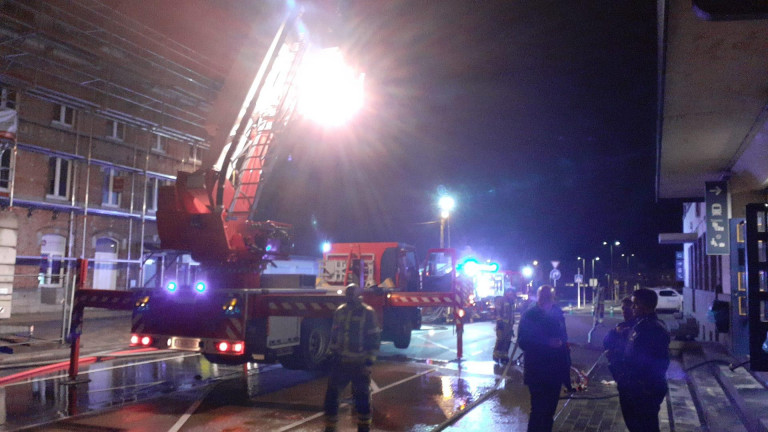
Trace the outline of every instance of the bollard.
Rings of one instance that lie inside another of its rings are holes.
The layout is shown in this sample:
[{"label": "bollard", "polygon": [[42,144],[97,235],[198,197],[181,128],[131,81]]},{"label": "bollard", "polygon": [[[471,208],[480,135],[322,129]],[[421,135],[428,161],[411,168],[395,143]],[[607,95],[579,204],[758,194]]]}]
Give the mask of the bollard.
[{"label": "bollard", "polygon": [[572,315],[573,313],[573,306],[571,302],[569,305],[569,314]]},{"label": "bollard", "polygon": [[460,361],[463,356],[463,321],[462,316],[464,311],[457,307],[458,308],[454,308],[455,312],[454,315],[456,332],[457,336],[457,357]]}]

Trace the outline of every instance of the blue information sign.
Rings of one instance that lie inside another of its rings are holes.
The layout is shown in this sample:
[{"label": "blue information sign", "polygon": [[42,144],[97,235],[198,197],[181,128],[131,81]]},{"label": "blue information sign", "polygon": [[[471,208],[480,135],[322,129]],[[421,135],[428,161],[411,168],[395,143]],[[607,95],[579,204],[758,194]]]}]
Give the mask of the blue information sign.
[{"label": "blue information sign", "polygon": [[730,255],[729,223],[728,220],[728,202],[727,197],[728,193],[726,180],[716,182],[705,182],[706,226],[707,244],[706,251],[707,255]]}]

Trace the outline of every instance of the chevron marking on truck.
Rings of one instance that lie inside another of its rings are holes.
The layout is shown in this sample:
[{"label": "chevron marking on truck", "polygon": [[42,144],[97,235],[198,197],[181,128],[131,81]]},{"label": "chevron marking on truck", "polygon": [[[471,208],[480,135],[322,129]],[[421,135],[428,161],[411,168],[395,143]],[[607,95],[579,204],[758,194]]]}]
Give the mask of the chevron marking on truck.
[{"label": "chevron marking on truck", "polygon": [[230,339],[239,339],[242,335],[242,322],[237,319],[234,318],[230,319],[226,328],[227,337]]},{"label": "chevron marking on truck", "polygon": [[337,304],[330,302],[300,302],[269,302],[269,309],[275,311],[283,310],[284,311],[308,311],[306,310],[320,311],[325,309],[334,311],[337,307]]},{"label": "chevron marking on truck", "polygon": [[429,295],[411,296],[393,295],[390,299],[393,305],[429,306],[443,304],[443,305],[456,304],[460,304],[460,299],[458,295],[446,294],[444,295]]},{"label": "chevron marking on truck", "polygon": [[144,324],[143,315],[139,313],[135,313],[133,318],[132,321],[132,327],[136,330],[134,331],[141,334],[144,330]]},{"label": "chevron marking on truck", "polygon": [[91,289],[83,289],[75,291],[75,299],[76,307],[86,307],[84,306],[116,310],[131,310],[134,302],[133,293],[128,291],[110,291]]}]

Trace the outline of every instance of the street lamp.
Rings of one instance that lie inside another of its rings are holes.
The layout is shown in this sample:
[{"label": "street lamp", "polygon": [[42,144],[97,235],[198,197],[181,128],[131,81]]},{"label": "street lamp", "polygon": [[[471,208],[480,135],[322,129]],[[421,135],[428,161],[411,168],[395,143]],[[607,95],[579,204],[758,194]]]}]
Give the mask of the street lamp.
[{"label": "street lamp", "polygon": [[611,242],[611,243],[604,241],[603,244],[605,247],[606,245],[610,247],[610,270],[609,274],[608,285],[611,286],[613,282],[613,247],[615,246],[619,247],[621,243],[618,241]]},{"label": "street lamp", "polygon": [[450,213],[455,207],[455,201],[452,197],[447,195],[444,195],[439,198],[438,202],[438,206],[441,210],[440,229],[440,246],[441,248],[445,247],[446,229],[446,225],[448,225],[447,230],[447,246],[450,247],[450,227],[448,224],[448,220]]},{"label": "street lamp", "polygon": [[620,246],[620,241],[615,241],[611,243],[603,241],[603,246],[608,245],[610,248],[610,271],[608,277],[608,285],[609,289],[613,289],[613,298],[618,301],[618,287],[614,286],[613,269],[613,246]]},{"label": "street lamp", "polygon": [[577,256],[577,261],[581,261],[582,263],[582,274],[585,275],[586,271],[585,272],[586,258],[578,257]]},{"label": "street lamp", "polygon": [[629,274],[630,270],[630,257],[634,257],[636,255],[634,254],[626,254],[622,253],[621,257],[626,257],[627,267],[627,271]]},{"label": "street lamp", "polygon": [[592,279],[596,278],[595,277],[595,261],[599,261],[601,259],[598,257],[596,257],[591,260],[592,266]]},{"label": "street lamp", "polygon": [[[581,309],[582,301],[582,284],[580,281],[577,285],[577,307]],[[582,280],[586,276],[586,272],[585,268],[586,264],[586,258],[577,257],[577,261],[581,261],[583,267],[580,269],[577,266],[577,273],[581,269]],[[586,304],[586,289],[583,293],[584,299],[583,304]]]}]

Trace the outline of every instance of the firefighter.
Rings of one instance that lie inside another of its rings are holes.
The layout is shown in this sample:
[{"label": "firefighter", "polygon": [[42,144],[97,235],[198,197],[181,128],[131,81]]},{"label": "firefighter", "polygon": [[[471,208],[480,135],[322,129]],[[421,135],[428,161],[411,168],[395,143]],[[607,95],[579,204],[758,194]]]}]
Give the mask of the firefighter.
[{"label": "firefighter", "polygon": [[370,383],[371,369],[380,345],[380,329],[373,309],[362,301],[358,284],[349,284],[346,288],[346,303],[340,306],[334,313],[330,339],[331,369],[324,403],[325,419],[325,432],[335,431],[338,420],[339,402],[340,394],[351,381],[353,397],[358,418],[358,432],[366,432],[370,430],[371,420],[371,402]]},{"label": "firefighter", "polygon": [[493,360],[502,364],[509,363],[509,352],[511,341],[514,336],[515,310],[515,293],[513,289],[506,289],[503,296],[497,305],[496,314],[497,312],[496,331],[496,341],[493,353]]}]

